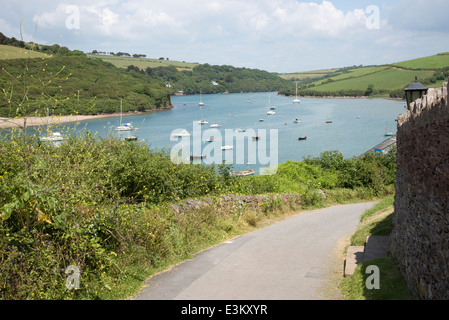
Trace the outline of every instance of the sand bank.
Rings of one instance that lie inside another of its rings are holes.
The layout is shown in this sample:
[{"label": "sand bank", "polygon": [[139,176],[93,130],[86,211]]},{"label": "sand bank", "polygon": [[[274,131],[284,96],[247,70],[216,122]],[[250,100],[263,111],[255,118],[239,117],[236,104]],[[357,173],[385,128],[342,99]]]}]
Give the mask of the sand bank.
[{"label": "sand bank", "polygon": [[[26,117],[26,126],[37,126],[51,124],[58,124],[72,122],[77,122],[90,120],[94,119],[114,117],[119,117],[121,113],[114,113],[110,114],[88,115],[67,115],[61,116],[39,117]],[[0,118],[0,129],[4,128],[23,127],[25,118]],[[143,112],[135,112],[123,113],[122,116],[138,115],[150,113],[158,111],[163,111],[171,109],[172,107],[167,108],[161,108],[154,110]]]}]

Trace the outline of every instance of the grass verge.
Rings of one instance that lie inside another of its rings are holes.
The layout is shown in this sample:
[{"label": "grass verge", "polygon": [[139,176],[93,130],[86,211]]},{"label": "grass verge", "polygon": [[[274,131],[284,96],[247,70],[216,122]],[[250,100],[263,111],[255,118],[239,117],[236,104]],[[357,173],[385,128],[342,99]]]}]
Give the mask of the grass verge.
[{"label": "grass verge", "polygon": [[[364,262],[358,265],[353,275],[342,279],[340,283],[341,291],[345,300],[413,300],[413,296],[407,286],[403,276],[391,257],[387,257],[375,259],[368,262]],[[375,206],[364,213],[361,218],[361,222],[357,230],[351,237],[351,246],[364,246],[367,236],[373,235],[385,236],[390,234],[392,229],[392,218],[394,214],[393,204],[394,202],[394,194],[385,198]],[[366,269],[370,266],[377,266],[379,271],[379,288],[368,289],[371,279],[372,271]]]}]

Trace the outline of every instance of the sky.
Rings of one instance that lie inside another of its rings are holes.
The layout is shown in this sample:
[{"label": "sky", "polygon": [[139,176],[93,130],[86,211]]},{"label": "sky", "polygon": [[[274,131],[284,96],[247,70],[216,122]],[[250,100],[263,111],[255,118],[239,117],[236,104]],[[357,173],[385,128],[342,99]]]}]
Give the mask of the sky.
[{"label": "sky", "polygon": [[72,50],[114,52],[126,52],[130,54],[144,54],[151,58],[167,57],[171,60],[260,69],[272,72],[287,73],[361,65],[375,65],[392,63],[436,54],[449,51],[449,14],[447,0],[330,0],[326,1],[272,0],[71,0],[64,1],[46,0],[1,0],[0,11],[0,32],[9,37],[45,44],[59,44]]}]

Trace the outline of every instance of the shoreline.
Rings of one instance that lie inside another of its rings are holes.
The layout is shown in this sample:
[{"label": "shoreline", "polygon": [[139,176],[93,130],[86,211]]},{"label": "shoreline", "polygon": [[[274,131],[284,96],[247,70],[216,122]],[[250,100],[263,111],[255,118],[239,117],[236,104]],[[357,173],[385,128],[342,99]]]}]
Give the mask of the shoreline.
[{"label": "shoreline", "polygon": [[[396,100],[402,100],[406,101],[402,98],[396,98],[377,96],[298,96],[298,98],[307,98],[326,99],[377,99]],[[281,94],[277,94],[280,96],[289,97],[295,97],[291,95],[289,95],[289,96]]]},{"label": "shoreline", "polygon": [[[50,125],[66,123],[85,121],[103,118],[118,117],[120,116],[120,113],[110,113],[108,114],[86,115],[63,115],[59,116],[39,117],[13,118],[0,118],[0,129],[4,129],[18,127],[23,127],[25,118],[27,127],[31,127],[45,125],[49,124]],[[137,111],[122,113],[122,116],[127,116],[148,114],[156,112],[171,110],[174,107],[172,106],[161,108],[148,110],[146,111]]]}]

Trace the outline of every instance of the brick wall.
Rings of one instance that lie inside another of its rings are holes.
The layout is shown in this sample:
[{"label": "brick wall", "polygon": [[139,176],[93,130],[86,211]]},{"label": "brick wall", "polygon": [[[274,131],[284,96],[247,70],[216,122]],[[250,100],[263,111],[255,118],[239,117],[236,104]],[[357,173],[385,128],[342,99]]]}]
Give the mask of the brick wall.
[{"label": "brick wall", "polygon": [[393,222],[393,231],[391,235],[391,254],[396,261],[415,297],[419,299],[449,299],[449,136],[449,124],[448,85],[446,82],[441,89],[429,89],[427,95],[411,104],[410,110],[398,117],[398,127],[397,144],[398,148],[395,205],[395,214]]}]

